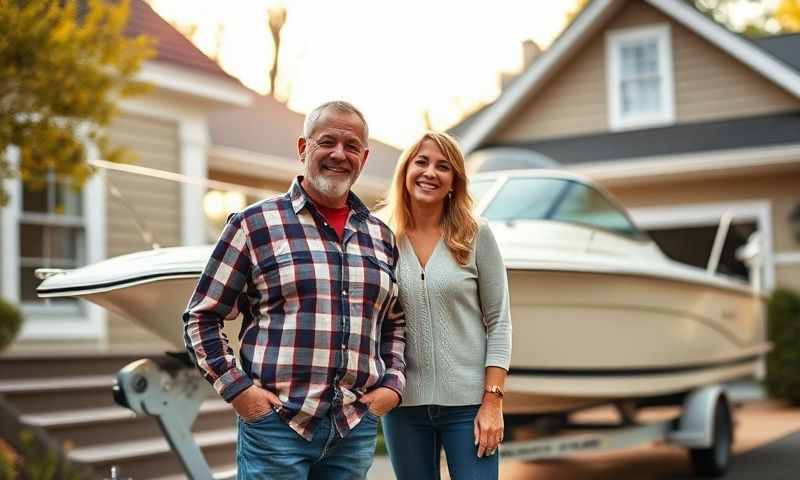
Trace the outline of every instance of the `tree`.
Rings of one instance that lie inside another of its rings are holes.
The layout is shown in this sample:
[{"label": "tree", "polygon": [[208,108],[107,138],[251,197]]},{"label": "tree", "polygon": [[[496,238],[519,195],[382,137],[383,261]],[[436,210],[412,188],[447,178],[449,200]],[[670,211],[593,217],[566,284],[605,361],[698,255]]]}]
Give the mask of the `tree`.
[{"label": "tree", "polygon": [[268,27],[271,34],[274,45],[274,56],[270,66],[269,75],[270,84],[269,85],[269,91],[274,98],[277,91],[276,82],[278,69],[279,57],[281,42],[281,32],[286,21],[287,15],[287,11],[285,7],[277,6],[268,9],[267,15],[268,17]]},{"label": "tree", "polygon": [[[121,147],[113,147],[104,131],[117,112],[117,103],[120,98],[145,92],[150,87],[134,78],[143,62],[154,54],[152,39],[144,36],[129,38],[124,35],[129,11],[129,0],[110,2],[99,0],[0,0],[0,180],[17,175],[32,188],[41,188],[50,172],[72,180],[73,185],[77,187],[91,175],[92,169],[87,162],[87,142],[93,142],[105,160],[124,161],[129,153]],[[11,144],[19,148],[19,161],[14,170],[5,154]],[[8,200],[0,182],[0,206]]]},{"label": "tree", "polygon": [[748,3],[753,4],[763,3],[763,0],[694,0],[694,5],[701,11],[719,23],[731,29],[738,30],[746,36],[755,37],[773,34],[768,25],[769,20],[773,17],[765,8],[761,14],[749,19],[742,25],[734,25],[733,19],[736,8]]},{"label": "tree", "polygon": [[590,0],[574,0],[573,6],[567,11],[566,16],[566,23],[568,26],[586,6]]},{"label": "tree", "polygon": [[787,31],[800,31],[800,0],[782,0],[776,12],[776,17],[782,28]]}]

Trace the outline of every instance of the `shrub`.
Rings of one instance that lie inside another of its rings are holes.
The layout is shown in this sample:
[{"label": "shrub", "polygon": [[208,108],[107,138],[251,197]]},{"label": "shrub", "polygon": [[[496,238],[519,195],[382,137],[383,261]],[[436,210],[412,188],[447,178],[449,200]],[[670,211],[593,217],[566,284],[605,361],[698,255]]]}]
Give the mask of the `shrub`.
[{"label": "shrub", "polygon": [[90,471],[85,467],[78,467],[71,463],[58,451],[44,444],[35,437],[34,433],[29,430],[20,430],[18,434],[18,447],[14,447],[0,439],[0,480],[81,480],[90,478]]},{"label": "shrub", "polygon": [[795,405],[800,405],[800,295],[788,290],[776,289],[768,301],[768,325],[769,339],[773,345],[773,349],[767,356],[767,364],[766,387],[772,397],[784,399]]},{"label": "shrub", "polygon": [[17,308],[0,298],[0,352],[9,346],[16,336],[20,329],[23,321],[22,315]]}]

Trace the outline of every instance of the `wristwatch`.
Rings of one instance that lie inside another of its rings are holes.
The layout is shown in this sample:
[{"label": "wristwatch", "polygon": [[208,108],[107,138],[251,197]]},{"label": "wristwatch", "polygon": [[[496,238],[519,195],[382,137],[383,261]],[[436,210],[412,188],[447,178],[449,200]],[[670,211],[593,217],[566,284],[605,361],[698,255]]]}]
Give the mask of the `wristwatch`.
[{"label": "wristwatch", "polygon": [[484,392],[487,393],[493,394],[502,399],[504,395],[504,393],[501,387],[497,385],[491,385],[487,387],[486,387]]}]

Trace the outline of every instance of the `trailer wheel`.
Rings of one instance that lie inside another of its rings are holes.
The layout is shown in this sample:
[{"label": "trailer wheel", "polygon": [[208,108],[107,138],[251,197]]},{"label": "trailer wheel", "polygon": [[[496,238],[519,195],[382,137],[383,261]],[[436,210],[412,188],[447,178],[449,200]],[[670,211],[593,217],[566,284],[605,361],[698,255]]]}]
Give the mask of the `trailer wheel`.
[{"label": "trailer wheel", "polygon": [[694,473],[701,476],[717,478],[724,475],[731,461],[731,454],[733,439],[733,428],[731,412],[724,398],[720,397],[715,404],[712,438],[712,444],[709,448],[690,449],[691,462]]}]

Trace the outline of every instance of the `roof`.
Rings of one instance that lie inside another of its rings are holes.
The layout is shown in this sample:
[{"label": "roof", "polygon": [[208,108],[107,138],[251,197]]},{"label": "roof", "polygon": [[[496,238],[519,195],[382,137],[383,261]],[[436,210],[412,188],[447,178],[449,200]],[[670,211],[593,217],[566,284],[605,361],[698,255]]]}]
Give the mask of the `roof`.
[{"label": "roof", "polygon": [[761,48],[782,61],[796,70],[800,71],[800,33],[787,34],[762,37],[754,39],[753,42]]},{"label": "roof", "polygon": [[484,147],[509,147],[522,148],[545,155],[564,165],[678,154],[789,144],[797,144],[800,140],[800,111],[717,121],[686,123],[671,126],[569,137],[528,142],[509,142],[488,144]]},{"label": "roof", "polygon": [[[304,115],[293,111],[270,96],[257,95],[251,106],[216,111],[209,114],[209,130],[212,143],[219,146],[230,147],[280,158],[293,162],[297,162],[297,139],[302,133]],[[391,178],[400,151],[396,148],[371,138],[370,143],[370,154],[363,173],[370,176],[385,179]]]},{"label": "roof", "polygon": [[235,82],[240,83],[236,78],[228,74],[214,61],[207,56],[188,39],[154,11],[145,0],[132,0],[130,4],[130,11],[129,18],[125,33],[130,36],[147,35],[156,40],[156,60],[176,65]]},{"label": "roof", "polygon": [[[600,29],[626,4],[625,0],[592,0],[581,13],[547,50],[528,66],[515,82],[503,91],[497,100],[450,130],[459,134],[465,154],[475,150],[489,137],[563,66],[574,55],[583,48],[590,37]],[[766,39],[751,41],[729,30],[710,19],[683,0],[642,0],[708,41],[800,99],[800,71],[797,67],[799,54],[793,36],[780,36],[786,38]]]}]

